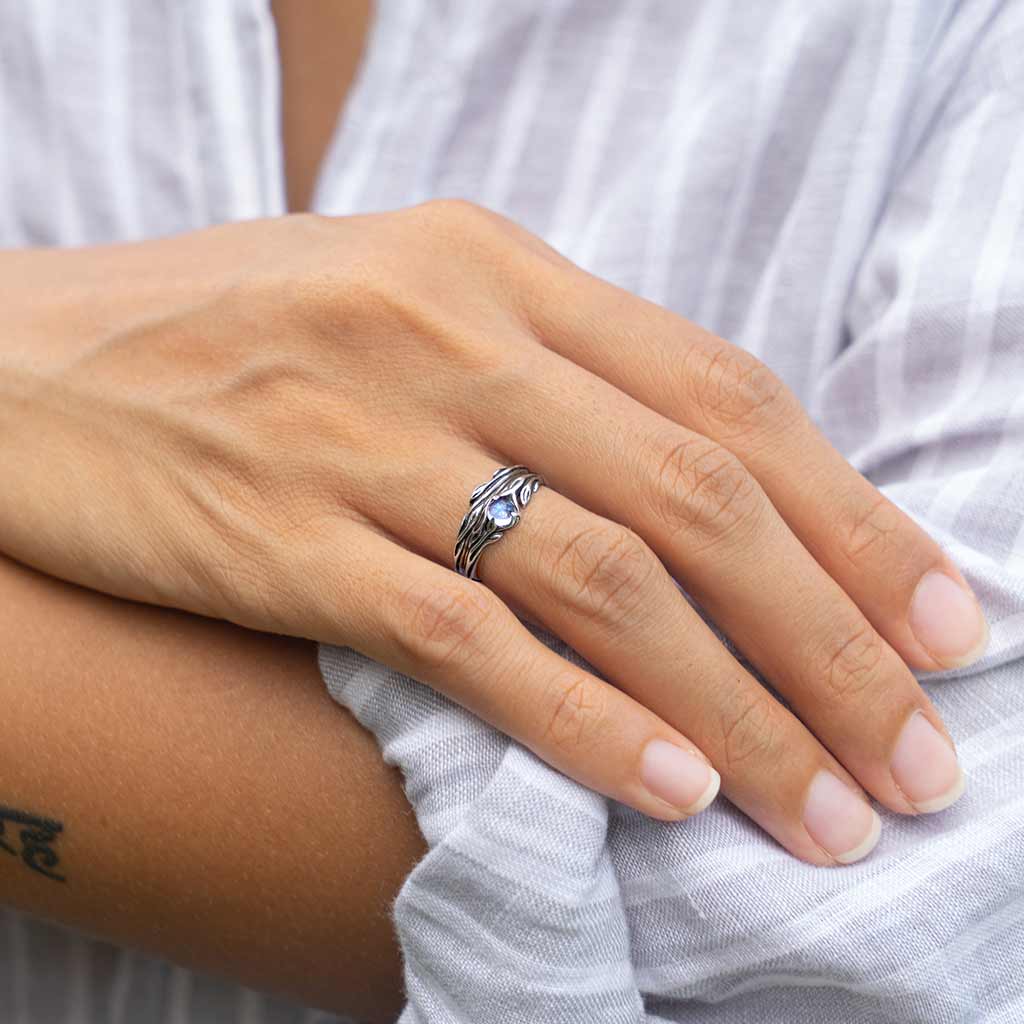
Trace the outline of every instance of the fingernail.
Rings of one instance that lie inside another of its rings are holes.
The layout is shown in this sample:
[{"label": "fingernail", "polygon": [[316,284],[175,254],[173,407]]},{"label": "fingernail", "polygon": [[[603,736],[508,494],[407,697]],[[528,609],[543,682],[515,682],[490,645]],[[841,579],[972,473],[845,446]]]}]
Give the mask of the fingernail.
[{"label": "fingernail", "polygon": [[873,808],[830,771],[820,770],[812,780],[803,812],[803,823],[809,835],[839,863],[848,864],[864,858],[874,848],[880,838],[881,822]]},{"label": "fingernail", "polygon": [[971,663],[981,656],[988,643],[989,634],[987,622],[975,597],[949,575],[938,570],[931,570],[922,577],[915,590],[909,612],[909,624],[917,639],[938,661],[949,667],[960,667]]},{"label": "fingernail", "polygon": [[706,808],[717,795],[720,785],[720,776],[712,767],[696,756],[670,742],[654,739],[647,743],[642,755],[640,772],[643,783],[653,795],[690,816]]},{"label": "fingernail", "polygon": [[955,753],[949,743],[932,725],[920,711],[915,711],[904,726],[896,745],[891,764],[892,775],[897,785],[917,811],[924,813],[939,811],[953,804],[964,793],[965,781]]}]

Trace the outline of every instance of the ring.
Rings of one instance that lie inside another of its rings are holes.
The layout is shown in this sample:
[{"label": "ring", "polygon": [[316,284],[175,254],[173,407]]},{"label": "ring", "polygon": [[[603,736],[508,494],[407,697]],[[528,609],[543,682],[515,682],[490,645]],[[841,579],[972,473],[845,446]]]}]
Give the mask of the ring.
[{"label": "ring", "polygon": [[523,465],[497,468],[490,480],[475,489],[469,499],[469,510],[461,522],[454,550],[454,567],[456,572],[473,580],[478,580],[477,569],[479,559],[485,547],[500,540],[503,535],[519,523],[522,511],[543,483],[543,479]]}]

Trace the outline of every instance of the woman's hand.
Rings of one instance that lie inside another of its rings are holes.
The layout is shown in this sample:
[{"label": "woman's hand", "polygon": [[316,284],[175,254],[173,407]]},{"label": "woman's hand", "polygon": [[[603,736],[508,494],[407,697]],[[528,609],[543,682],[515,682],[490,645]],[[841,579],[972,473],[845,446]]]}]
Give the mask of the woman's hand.
[{"label": "woman's hand", "polygon": [[[985,622],[965,582],[937,545],[848,465],[811,424],[795,398],[759,361],[680,318],[587,275],[514,224],[466,203],[436,202],[395,213],[335,219],[305,216],[233,225],[159,242],[87,250],[6,254],[0,280],[8,323],[0,359],[0,549],[50,573],[106,592],[356,648],[446,693],[579,781],[656,817],[676,820],[705,807],[721,784],[731,800],[800,858],[822,863],[855,859],[872,846],[879,825],[859,786],[898,813],[937,810],[958,796],[963,782],[947,733],[907,666],[930,670],[968,662],[985,645]],[[478,584],[451,571],[452,546],[471,492],[503,464],[523,463],[546,478],[515,530],[483,554]],[[790,705],[777,702],[720,642],[675,587],[674,575]],[[532,636],[509,608],[544,625],[578,650],[610,683],[569,664]]]}]

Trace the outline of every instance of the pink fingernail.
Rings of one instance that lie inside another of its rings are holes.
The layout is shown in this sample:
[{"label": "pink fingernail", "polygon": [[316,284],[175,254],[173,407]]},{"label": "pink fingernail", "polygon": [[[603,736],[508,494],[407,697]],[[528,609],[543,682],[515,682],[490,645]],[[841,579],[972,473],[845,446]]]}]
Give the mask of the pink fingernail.
[{"label": "pink fingernail", "polygon": [[918,811],[924,813],[939,811],[953,804],[964,792],[965,780],[954,751],[947,740],[935,729],[922,712],[916,711],[905,724],[898,739],[891,763],[892,775],[899,788]]},{"label": "pink fingernail", "polygon": [[880,838],[881,822],[873,808],[830,771],[820,770],[815,776],[809,788],[803,814],[803,823],[811,837],[837,861],[845,865],[861,859],[874,848]]},{"label": "pink fingernail", "polygon": [[720,776],[710,765],[684,749],[662,739],[654,739],[647,743],[642,755],[640,773],[643,783],[654,796],[689,815],[695,814],[707,807],[716,796],[720,786]]},{"label": "pink fingernail", "polygon": [[946,573],[932,569],[922,577],[915,590],[909,612],[909,625],[920,643],[939,661],[948,667],[957,667],[973,663],[984,651],[988,642],[988,626],[980,607],[972,594]]}]

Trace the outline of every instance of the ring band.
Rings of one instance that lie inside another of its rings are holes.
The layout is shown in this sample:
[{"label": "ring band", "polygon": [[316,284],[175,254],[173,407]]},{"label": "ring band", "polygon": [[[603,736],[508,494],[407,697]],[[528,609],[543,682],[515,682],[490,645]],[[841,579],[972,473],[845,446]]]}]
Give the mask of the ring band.
[{"label": "ring band", "polygon": [[477,569],[479,559],[485,547],[500,540],[504,533],[518,524],[522,511],[543,483],[543,479],[523,465],[497,468],[490,480],[475,489],[469,499],[469,510],[461,522],[454,550],[454,567],[456,572],[473,580],[478,580]]}]

